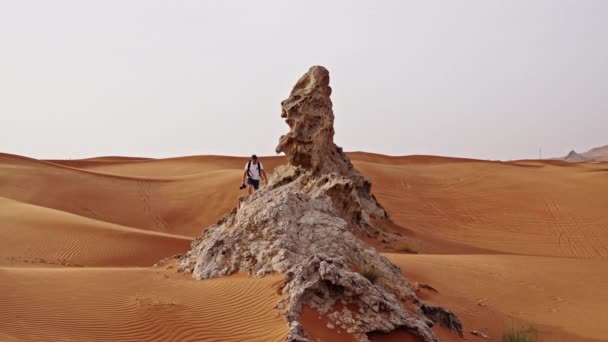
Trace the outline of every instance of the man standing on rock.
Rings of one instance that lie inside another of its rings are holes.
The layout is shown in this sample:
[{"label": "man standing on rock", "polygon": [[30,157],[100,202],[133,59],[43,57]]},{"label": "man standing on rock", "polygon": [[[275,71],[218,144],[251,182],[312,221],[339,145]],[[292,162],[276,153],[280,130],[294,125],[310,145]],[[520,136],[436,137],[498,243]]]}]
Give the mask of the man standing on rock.
[{"label": "man standing on rock", "polygon": [[242,181],[241,189],[245,187],[247,183],[248,194],[252,194],[259,189],[260,176],[263,179],[266,186],[268,182],[267,177],[262,164],[258,159],[256,155],[254,154],[245,166]]}]

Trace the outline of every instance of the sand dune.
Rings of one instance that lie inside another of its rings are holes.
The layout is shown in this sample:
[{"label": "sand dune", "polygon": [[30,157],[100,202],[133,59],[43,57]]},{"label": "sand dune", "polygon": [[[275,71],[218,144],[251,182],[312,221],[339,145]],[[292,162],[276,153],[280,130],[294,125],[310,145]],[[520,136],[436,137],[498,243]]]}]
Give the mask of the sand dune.
[{"label": "sand dune", "polygon": [[596,171],[602,168],[602,163],[583,167],[564,167],[539,163],[522,167],[513,163],[485,162],[445,160],[434,158],[415,160],[408,158],[394,159],[392,163],[363,161],[354,158],[355,165],[372,179],[375,195],[388,210],[395,222],[419,234],[503,253],[533,255],[596,258],[608,258],[608,215],[604,212],[608,205],[608,184],[603,173]]},{"label": "sand dune", "polygon": [[283,341],[288,329],[274,307],[279,299],[277,287],[281,277],[250,278],[238,275],[220,279],[197,281],[178,274],[157,269],[110,268],[106,269],[76,268],[43,269],[38,268],[0,268],[0,308],[0,331],[10,337],[22,341]]},{"label": "sand dune", "polygon": [[[0,153],[0,266],[0,341],[109,340],[283,340],[287,330],[283,320],[276,312],[278,277],[252,279],[240,276],[196,282],[164,269],[130,268],[125,266],[148,266],[162,258],[186,250],[190,239],[238,203],[238,185],[246,158],[203,156],[157,159],[118,157],[44,161]],[[467,332],[476,328],[496,337],[512,321],[532,323],[541,330],[541,341],[608,341],[602,304],[608,302],[606,272],[608,253],[608,182],[604,181],[608,164],[574,164],[556,160],[500,162],[428,156],[392,157],[358,152],[348,154],[356,166],[373,181],[373,191],[395,223],[385,229],[401,234],[420,255],[388,255],[412,280],[428,283],[440,290],[440,294],[422,292],[424,299],[452,309],[463,319]],[[262,158],[269,171],[285,161],[280,157]],[[331,341],[331,332],[322,326],[316,333]],[[438,331],[447,342],[455,337]],[[467,340],[480,340],[467,334]]]},{"label": "sand dune", "polygon": [[135,177],[77,169],[56,164],[6,155],[0,155],[0,177],[3,181],[0,185],[0,196],[35,205],[59,210],[98,220],[130,227],[193,237],[200,234],[201,228],[214,223],[217,218],[237,204],[238,186],[242,171],[217,169],[213,166],[201,168],[199,173],[187,176],[179,175],[172,177]]},{"label": "sand dune", "polygon": [[438,294],[425,290],[423,298],[429,302],[448,306],[457,313],[468,330],[481,330],[494,337],[500,336],[505,326],[513,324],[532,324],[538,328],[543,341],[596,341],[605,340],[608,336],[608,326],[601,323],[606,315],[600,314],[608,300],[608,292],[606,288],[608,281],[608,273],[600,271],[606,267],[606,262],[602,260],[504,255],[408,255],[386,254],[389,258],[403,269],[409,280],[430,284],[439,290]]},{"label": "sand dune", "polygon": [[[590,164],[578,167],[568,163],[561,164],[527,161],[506,163],[454,158],[420,156],[404,157],[391,157],[362,153],[351,153],[352,161],[373,181],[375,194],[387,208],[397,224],[425,237],[500,253],[601,258],[608,258],[608,235],[602,232],[608,228],[608,218],[602,211],[608,204],[608,197],[602,196],[608,189],[602,172],[603,164]],[[0,165],[0,174],[8,181],[0,185],[0,196],[125,226],[194,237],[235,205],[244,158],[209,156],[127,161],[120,159],[102,166],[87,167],[86,171],[30,160],[5,159]],[[281,158],[264,158],[269,170],[285,160]],[[121,207],[113,203],[113,198],[120,198]],[[20,166],[19,173],[14,172],[15,163]]]},{"label": "sand dune", "polygon": [[29,265],[33,266],[48,265],[96,266],[151,266],[164,257],[181,252],[189,246],[190,239],[186,237],[134,229],[82,217],[55,210],[22,203],[0,197],[0,220],[2,227],[0,231],[0,239],[2,246],[0,250],[0,265]]},{"label": "sand dune", "polygon": [[[126,176],[131,177],[175,177],[193,175],[210,171],[225,170],[237,170],[242,173],[244,166],[248,159],[241,157],[213,156],[189,156],[185,157],[180,157],[161,159],[149,159],[139,158],[136,160],[129,160],[128,158],[106,157],[76,160],[58,160],[48,161],[56,164],[74,167],[102,173],[106,173]],[[278,165],[285,163],[285,157],[264,157],[263,160],[264,167],[270,172]]]}]

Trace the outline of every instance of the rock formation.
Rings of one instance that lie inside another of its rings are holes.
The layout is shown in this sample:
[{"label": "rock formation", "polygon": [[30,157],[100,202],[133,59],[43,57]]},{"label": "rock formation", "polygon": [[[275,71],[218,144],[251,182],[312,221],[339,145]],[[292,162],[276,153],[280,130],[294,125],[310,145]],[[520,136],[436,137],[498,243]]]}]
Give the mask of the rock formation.
[{"label": "rock formation", "polygon": [[281,137],[276,151],[286,153],[289,164],[275,169],[267,186],[253,195],[242,197],[238,207],[203,232],[192,244],[191,250],[181,257],[178,264],[180,271],[191,273],[197,280],[227,275],[241,271],[257,276],[278,272],[285,273],[285,284],[282,291],[286,298],[277,307],[282,308],[290,328],[288,341],[307,341],[308,338],[299,321],[301,311],[306,304],[326,315],[333,325],[342,328],[362,341],[368,340],[367,333],[404,329],[426,341],[439,341],[431,329],[434,321],[460,333],[461,327],[458,318],[445,309],[426,305],[419,300],[397,266],[361,241],[356,235],[375,235],[371,218],[388,219],[387,214],[371,193],[371,182],[355,169],[346,155],[333,142],[334,133],[332,104],[330,99],[329,74],[325,67],[313,66],[295,85],[288,99],[282,102],[282,114],[290,128],[290,132]]},{"label": "rock formation", "polygon": [[[333,140],[334,136],[334,116],[330,96],[332,91],[329,85],[329,73],[324,67],[312,67],[295,85],[288,99],[282,102],[282,116],[290,128],[290,132],[282,136],[276,149],[277,153],[285,153],[289,162],[288,168],[298,167],[300,171],[306,171],[307,175],[302,179],[306,184],[302,184],[301,190],[314,195],[327,194],[332,200],[334,207],[347,222],[366,228],[372,227],[369,220],[371,217],[384,218],[388,217],[386,212],[379,204],[371,193],[371,182],[355,169],[340,147],[336,146]],[[367,231],[367,235],[374,235],[374,231]]]},{"label": "rock formation", "polygon": [[562,159],[569,162],[582,162],[587,161],[587,159],[573,150],[569,152],[567,156]]},{"label": "rock formation", "polygon": [[578,153],[573,150],[569,152],[566,156],[561,158],[557,158],[565,161],[572,162],[604,162],[608,161],[608,145],[604,146],[593,148],[586,152],[582,153]]},{"label": "rock formation", "polygon": [[604,146],[593,148],[586,152],[581,154],[583,157],[596,162],[603,162],[608,161],[608,145]]}]

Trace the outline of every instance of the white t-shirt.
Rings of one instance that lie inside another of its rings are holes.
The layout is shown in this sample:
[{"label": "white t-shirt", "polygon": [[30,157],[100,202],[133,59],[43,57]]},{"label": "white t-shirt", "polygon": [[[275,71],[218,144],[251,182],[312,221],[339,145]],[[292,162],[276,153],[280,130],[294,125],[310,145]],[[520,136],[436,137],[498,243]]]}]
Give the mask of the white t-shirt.
[{"label": "white t-shirt", "polygon": [[[249,168],[249,172],[248,177],[249,177],[255,180],[259,180],[260,178],[260,173],[258,170],[258,165],[253,163],[251,160],[251,164]],[[263,165],[258,159],[257,163],[259,163],[260,170],[264,170]],[[247,164],[245,164],[245,166],[244,170],[247,170]]]}]

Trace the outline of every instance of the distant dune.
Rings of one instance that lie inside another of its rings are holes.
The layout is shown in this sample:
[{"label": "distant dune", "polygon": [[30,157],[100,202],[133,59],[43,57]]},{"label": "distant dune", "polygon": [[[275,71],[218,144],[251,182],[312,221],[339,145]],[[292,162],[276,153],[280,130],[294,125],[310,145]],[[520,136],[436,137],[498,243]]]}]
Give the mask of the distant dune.
[{"label": "distant dune", "polygon": [[[175,273],[172,264],[161,268],[149,268],[160,259],[186,251],[192,238],[238,204],[240,179],[246,158],[214,156],[196,156],[162,159],[103,157],[79,160],[40,160],[0,153],[0,341],[22,341],[161,340],[282,341],[288,329],[275,307],[279,299],[280,276],[252,278],[243,275],[200,281]],[[372,180],[375,195],[394,221],[385,228],[403,235],[403,245],[397,246],[381,241],[368,241],[399,265],[410,280],[433,285],[439,292],[420,289],[421,298],[452,309],[464,321],[467,340],[481,340],[468,333],[478,329],[497,339],[505,326],[519,321],[536,325],[543,341],[608,341],[608,327],[604,323],[608,278],[608,206],[608,164],[536,160],[500,162],[429,156],[394,157],[357,152],[348,154],[357,168]],[[261,158],[269,171],[286,161],[282,157]],[[606,153],[606,147],[584,153],[585,158],[598,158]],[[445,341],[458,340],[438,329]],[[321,325],[320,333],[331,334]]]}]

